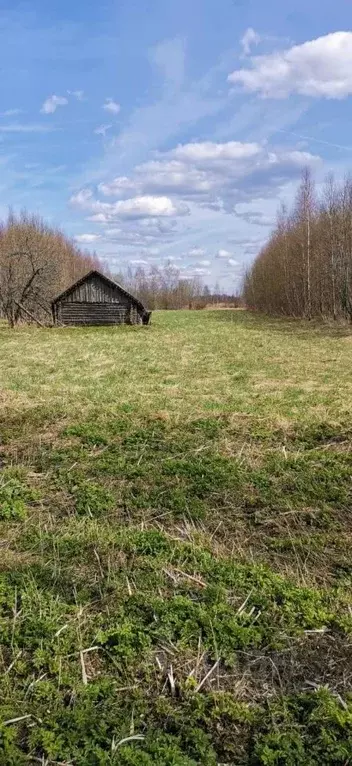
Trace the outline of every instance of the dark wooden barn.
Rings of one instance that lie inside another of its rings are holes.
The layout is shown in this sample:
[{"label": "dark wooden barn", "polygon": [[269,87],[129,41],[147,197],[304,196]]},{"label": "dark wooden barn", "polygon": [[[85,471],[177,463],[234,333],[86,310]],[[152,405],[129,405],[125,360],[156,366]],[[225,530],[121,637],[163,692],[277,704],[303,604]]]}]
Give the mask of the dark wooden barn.
[{"label": "dark wooden barn", "polygon": [[141,302],[116,283],[97,271],[91,271],[58,296],[52,303],[53,320],[55,324],[74,325],[104,325],[127,324],[149,324],[151,312],[147,311]]}]

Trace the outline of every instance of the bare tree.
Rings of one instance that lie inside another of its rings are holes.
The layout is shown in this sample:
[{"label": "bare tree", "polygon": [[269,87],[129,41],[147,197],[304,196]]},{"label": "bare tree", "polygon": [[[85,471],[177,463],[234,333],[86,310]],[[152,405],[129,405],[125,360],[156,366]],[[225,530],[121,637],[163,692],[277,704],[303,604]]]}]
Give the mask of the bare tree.
[{"label": "bare tree", "polygon": [[55,295],[92,268],[100,264],[94,255],[81,252],[72,242],[59,231],[50,227],[39,218],[23,212],[17,217],[10,212],[7,221],[0,225],[0,305],[1,313],[8,319],[10,326],[14,327],[23,316],[31,313],[37,317],[50,314],[50,304]]},{"label": "bare tree", "polygon": [[151,310],[160,309],[177,309],[189,307],[195,297],[202,294],[202,281],[198,278],[183,278],[178,269],[169,263],[162,267],[151,266],[148,270],[140,266],[134,270],[129,267],[125,274],[116,274],[114,278],[140,299],[142,303]]},{"label": "bare tree", "polygon": [[352,177],[347,177],[343,182],[337,183],[332,176],[328,177],[320,199],[316,195],[313,181],[309,172],[305,170],[291,213],[282,208],[279,212],[276,226],[244,278],[244,298],[248,306],[273,314],[283,314],[310,318],[314,316],[330,316],[334,319],[345,318],[352,322]]}]

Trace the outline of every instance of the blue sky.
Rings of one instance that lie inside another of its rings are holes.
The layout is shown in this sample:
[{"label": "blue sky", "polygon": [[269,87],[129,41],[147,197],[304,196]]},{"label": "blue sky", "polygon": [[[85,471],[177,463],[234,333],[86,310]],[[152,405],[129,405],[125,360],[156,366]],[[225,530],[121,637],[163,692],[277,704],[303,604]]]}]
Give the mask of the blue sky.
[{"label": "blue sky", "polygon": [[294,2],[248,0],[103,0],[99,4],[81,0],[33,0],[29,3],[4,0],[0,7],[1,93],[0,114],[0,213],[25,207],[60,226],[82,246],[96,251],[114,273],[129,264],[158,265],[171,260],[183,275],[197,275],[230,291],[238,285],[245,265],[249,263],[270,231],[280,201],[290,202],[303,166],[312,166],[319,185],[328,171],[339,177],[352,167],[352,5],[351,0],[298,0]]}]

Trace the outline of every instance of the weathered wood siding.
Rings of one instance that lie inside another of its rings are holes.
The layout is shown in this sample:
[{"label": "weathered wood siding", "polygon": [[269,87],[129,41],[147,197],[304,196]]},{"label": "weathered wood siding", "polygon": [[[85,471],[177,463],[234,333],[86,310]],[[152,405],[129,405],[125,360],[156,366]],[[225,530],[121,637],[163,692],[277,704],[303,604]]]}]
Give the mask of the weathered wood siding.
[{"label": "weathered wood siding", "polygon": [[71,325],[106,325],[126,323],[128,320],[129,307],[114,303],[83,303],[64,302],[57,307],[57,317],[60,323]]},{"label": "weathered wood siding", "polygon": [[126,306],[130,306],[130,300],[123,292],[107,284],[97,276],[90,277],[90,279],[78,286],[64,298],[64,303],[117,303]]},{"label": "weathered wood siding", "polygon": [[54,320],[65,325],[112,325],[125,323],[130,324],[141,324],[146,313],[142,305],[131,296],[127,294],[117,285],[111,284],[95,272],[88,275],[86,279],[72,288],[55,301],[53,305]]}]

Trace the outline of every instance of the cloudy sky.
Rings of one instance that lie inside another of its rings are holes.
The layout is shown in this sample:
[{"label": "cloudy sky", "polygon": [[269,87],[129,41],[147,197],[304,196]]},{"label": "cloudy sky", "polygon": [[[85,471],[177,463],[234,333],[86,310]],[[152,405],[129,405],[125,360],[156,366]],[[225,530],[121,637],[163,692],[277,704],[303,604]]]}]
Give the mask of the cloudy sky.
[{"label": "cloudy sky", "polygon": [[201,275],[210,286],[217,280],[228,292],[239,284],[244,266],[253,258],[270,231],[280,200],[290,201],[303,166],[313,167],[319,184],[331,169],[339,177],[352,167],[352,24],[352,0],[221,0],[77,0],[33,0],[29,3],[3,0],[0,6],[1,95],[0,138],[0,214],[5,215],[8,207],[26,208],[61,226],[84,247],[93,250],[116,272],[127,264],[161,264],[171,259],[184,275]]}]

